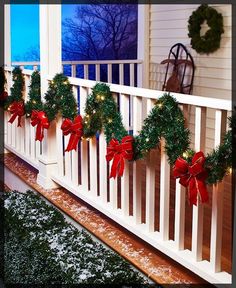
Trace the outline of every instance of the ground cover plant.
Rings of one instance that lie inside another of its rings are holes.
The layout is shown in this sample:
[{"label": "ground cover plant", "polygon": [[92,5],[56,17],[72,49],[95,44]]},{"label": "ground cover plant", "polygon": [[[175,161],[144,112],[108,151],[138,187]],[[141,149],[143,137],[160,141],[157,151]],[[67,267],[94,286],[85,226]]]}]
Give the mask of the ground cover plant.
[{"label": "ground cover plant", "polygon": [[121,257],[101,244],[93,240],[89,234],[83,230],[79,230],[71,224],[65,221],[64,217],[57,209],[52,206],[47,204],[42,198],[31,191],[24,193],[15,192],[5,193],[4,209],[5,215],[5,232],[4,255],[5,283],[9,285],[17,283],[26,284],[87,284],[91,287],[95,284],[108,284],[114,286],[124,284],[134,287],[145,287],[145,281],[142,275],[136,271]]}]

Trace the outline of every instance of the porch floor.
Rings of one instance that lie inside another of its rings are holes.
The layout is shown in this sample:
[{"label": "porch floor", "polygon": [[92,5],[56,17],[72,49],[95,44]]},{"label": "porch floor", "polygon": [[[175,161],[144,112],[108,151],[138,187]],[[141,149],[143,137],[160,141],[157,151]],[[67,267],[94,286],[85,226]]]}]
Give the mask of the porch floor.
[{"label": "porch floor", "polygon": [[191,283],[206,284],[206,282],[202,279],[183,267],[179,264],[149,245],[114,222],[66,190],[61,188],[46,190],[36,183],[37,171],[12,153],[4,154],[4,163],[7,168],[14,173],[27,184],[60,209],[76,221],[102,241],[121,255],[154,281],[165,286],[164,284],[181,283]]}]

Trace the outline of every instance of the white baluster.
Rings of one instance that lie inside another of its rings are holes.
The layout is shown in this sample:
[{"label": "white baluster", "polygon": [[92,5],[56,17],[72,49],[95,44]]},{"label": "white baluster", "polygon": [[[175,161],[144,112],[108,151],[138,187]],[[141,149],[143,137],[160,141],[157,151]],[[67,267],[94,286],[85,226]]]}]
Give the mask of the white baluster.
[{"label": "white baluster", "polygon": [[[186,188],[182,186],[179,182],[179,179],[176,180],[175,201],[175,234],[174,239],[178,250],[183,250],[184,248],[184,244],[185,224],[185,214]],[[187,126],[187,122],[189,118],[189,105],[183,105],[182,110],[183,110],[183,114],[185,118],[185,126]]]},{"label": "white baluster", "polygon": [[95,67],[96,79],[95,77],[96,81],[100,81],[100,64],[96,64]]},{"label": "white baluster", "polygon": [[[128,161],[125,161],[125,165],[123,177],[121,179],[121,206],[122,212],[124,216],[129,216],[129,165]],[[121,94],[120,97],[120,110],[122,117],[124,126],[128,131],[129,125],[129,95],[125,95]]]},{"label": "white baluster", "polygon": [[98,191],[97,184],[97,145],[96,136],[92,137],[89,142],[90,161],[90,189],[93,196],[96,197],[97,195],[97,189]]},{"label": "white baluster", "polygon": [[[154,223],[155,193],[155,159],[154,152],[150,151],[147,157],[146,176],[146,225],[149,232],[153,232],[154,230]],[[154,101],[148,98],[147,103],[147,115],[153,107],[154,105]],[[149,141],[149,138],[144,140]]]},{"label": "white baluster", "polygon": [[[84,191],[88,191],[88,142],[85,140],[87,139],[83,139],[81,143],[81,183],[84,190]],[[88,92],[87,88],[83,87],[80,87],[80,115],[83,117],[85,113],[84,112],[86,100],[88,93]]]},{"label": "white baluster", "polygon": [[[71,160],[71,151],[66,151],[65,154],[65,176],[70,182],[72,177]],[[66,135],[68,136],[64,136],[65,150],[67,146],[69,141],[70,135]]]},{"label": "white baluster", "polygon": [[107,203],[107,162],[105,157],[106,155],[106,148],[107,146],[105,136],[103,132],[102,132],[99,137],[99,172],[100,178],[99,185],[100,195],[102,202]]},{"label": "white baluster", "polygon": [[[202,260],[202,256],[203,234],[203,206],[200,202],[198,199],[197,206],[193,205],[193,213],[192,234],[192,249],[193,257],[194,257],[196,261],[198,261]],[[206,118],[206,108],[196,107],[195,112],[195,148],[196,152],[201,151],[199,150],[204,151],[205,132]]]},{"label": "white baluster", "polygon": [[107,73],[108,77],[107,75],[108,79],[108,81],[107,79],[108,83],[112,83],[112,64],[107,64]]},{"label": "white baluster", "polygon": [[184,248],[184,242],[185,222],[185,197],[186,189],[179,183],[179,179],[177,179],[176,181],[176,185],[175,208],[175,237],[174,237],[176,244],[177,249],[179,250],[183,250]]},{"label": "white baluster", "polygon": [[[211,234],[210,257],[210,261],[214,272],[221,272],[221,260],[222,242],[223,214],[224,190],[224,186],[223,182],[213,185],[212,202],[212,209],[211,230]],[[224,132],[226,127],[222,125],[224,121],[223,121],[226,116],[221,110],[216,110],[215,115],[215,141],[214,146],[216,147],[221,144],[221,137]]]},{"label": "white baluster", "polygon": [[[79,150],[79,145],[77,145],[76,151],[74,150],[72,150],[71,155],[72,159],[71,157],[72,173],[72,181],[74,185],[78,185],[78,157],[79,153],[78,148]],[[73,94],[75,98],[77,104],[78,94],[78,90],[77,86],[73,86]]]},{"label": "white baluster", "polygon": [[119,83],[120,85],[124,85],[124,64],[119,64]]},{"label": "white baluster", "polygon": [[161,141],[161,158],[160,179],[160,234],[162,239],[164,240],[168,240],[169,238],[169,210],[170,190],[170,166],[168,163],[168,157],[166,153],[165,152],[165,142],[163,138]]},{"label": "white baluster", "polygon": [[89,79],[89,74],[88,65],[86,64],[84,64],[84,79]]},{"label": "white baluster", "polygon": [[72,64],[71,67],[71,77],[76,77],[76,64]]},{"label": "white baluster", "polygon": [[[133,214],[135,219],[135,223],[140,224],[141,222],[141,185],[142,175],[141,171],[142,167],[140,159],[136,161],[134,161],[133,166]],[[133,118],[133,132],[136,136],[141,129],[142,123],[141,119],[142,109],[142,99],[143,98],[134,96],[133,102],[134,104],[134,112],[132,116]]]}]

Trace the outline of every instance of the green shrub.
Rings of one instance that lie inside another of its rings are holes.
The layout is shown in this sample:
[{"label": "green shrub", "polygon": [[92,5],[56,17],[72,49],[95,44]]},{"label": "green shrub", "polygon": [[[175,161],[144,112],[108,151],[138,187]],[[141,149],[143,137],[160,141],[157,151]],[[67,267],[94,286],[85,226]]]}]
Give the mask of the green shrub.
[{"label": "green shrub", "polygon": [[103,245],[92,240],[91,236],[84,230],[80,231],[72,225],[66,222],[63,215],[55,208],[47,204],[43,199],[36,195],[31,191],[27,191],[25,194],[15,191],[11,193],[6,193],[5,206],[5,245],[4,249],[5,255],[5,283],[12,284],[16,283],[27,284],[77,284],[81,283],[86,284],[123,284],[134,285],[134,287],[142,286],[145,282],[141,274],[133,269],[124,259],[114,252],[107,249]]}]

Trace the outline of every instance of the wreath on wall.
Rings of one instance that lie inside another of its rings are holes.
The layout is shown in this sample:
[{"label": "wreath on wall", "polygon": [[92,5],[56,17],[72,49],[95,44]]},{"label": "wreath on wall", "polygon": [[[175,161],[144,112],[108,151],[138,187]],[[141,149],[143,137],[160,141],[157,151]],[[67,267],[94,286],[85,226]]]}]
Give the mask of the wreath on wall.
[{"label": "wreath on wall", "polygon": [[[188,35],[191,39],[191,44],[193,49],[195,49],[198,53],[202,54],[206,53],[207,54],[211,53],[215,51],[220,47],[221,35],[224,31],[223,26],[223,18],[222,14],[218,13],[214,8],[210,7],[206,4],[203,4],[197,8],[192,14],[189,18],[188,23],[188,31],[189,31]],[[201,27],[205,20],[210,29],[202,36],[200,35]]]},{"label": "wreath on wall", "polygon": [[190,132],[185,126],[185,120],[177,101],[168,93],[164,93],[156,102],[154,106],[145,120],[141,131],[138,136],[133,136],[125,128],[122,122],[122,117],[108,85],[102,83],[98,83],[92,88],[92,92],[87,97],[85,108],[85,114],[83,118],[78,114],[76,101],[73,95],[72,86],[65,75],[61,74],[57,74],[49,84],[49,88],[45,95],[45,102],[42,103],[40,99],[40,76],[38,71],[33,73],[29,92],[30,98],[26,105],[27,116],[31,118],[31,124],[36,127],[36,140],[42,141],[43,137],[43,130],[49,128],[50,122],[55,120],[60,115],[63,119],[61,129],[64,136],[70,136],[66,151],[76,150],[81,139],[89,139],[104,130],[107,144],[107,152],[106,159],[108,162],[113,161],[111,168],[110,177],[122,176],[124,171],[124,166],[125,160],[132,161],[144,158],[149,151],[157,147],[160,143],[161,138],[165,138],[165,152],[167,153],[169,164],[173,166],[173,174],[175,178],[179,178],[182,185],[188,188],[190,204],[197,204],[197,197],[204,203],[208,201],[208,196],[206,184],[214,184],[222,180],[224,176],[230,173],[232,162],[232,127],[236,128],[236,117],[235,113],[230,119],[230,128],[224,136],[222,144],[205,156],[202,151],[196,152],[190,149]]}]

